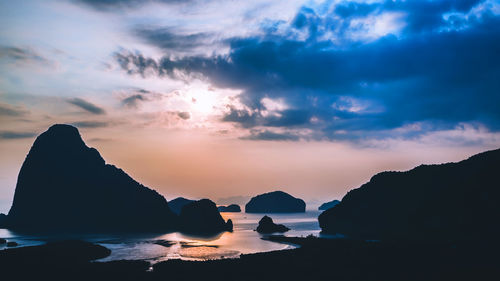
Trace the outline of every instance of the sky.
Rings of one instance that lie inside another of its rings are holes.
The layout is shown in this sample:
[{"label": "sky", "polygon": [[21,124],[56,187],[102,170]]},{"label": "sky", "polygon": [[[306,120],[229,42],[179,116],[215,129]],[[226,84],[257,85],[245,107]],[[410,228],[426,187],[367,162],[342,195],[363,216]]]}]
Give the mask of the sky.
[{"label": "sky", "polygon": [[16,1],[0,0],[0,174],[0,212],[7,212],[11,204],[19,169],[35,138],[53,124],[64,123],[77,126],[87,145],[97,148],[106,161],[123,169],[136,180],[160,192],[169,200],[178,196],[217,199],[235,196],[250,196],[274,190],[282,190],[306,200],[311,206],[342,197],[350,189],[358,187],[376,173],[386,170],[406,170],[423,163],[440,163],[460,160],[479,152],[500,147],[500,0],[436,0],[306,1],[292,0],[256,1],[222,0],[76,0]]}]

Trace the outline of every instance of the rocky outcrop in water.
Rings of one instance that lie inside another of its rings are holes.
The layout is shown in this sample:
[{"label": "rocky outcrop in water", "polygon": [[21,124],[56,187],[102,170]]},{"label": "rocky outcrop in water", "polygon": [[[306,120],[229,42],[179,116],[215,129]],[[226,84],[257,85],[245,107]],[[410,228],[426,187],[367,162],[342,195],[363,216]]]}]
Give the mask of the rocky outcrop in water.
[{"label": "rocky outcrop in water", "polygon": [[199,234],[210,235],[219,233],[225,231],[232,231],[232,221],[225,222],[218,210],[215,203],[208,199],[203,199],[201,200],[192,202],[184,206],[181,211],[179,218],[181,231],[190,234]]},{"label": "rocky outcrop in water", "polygon": [[178,197],[168,202],[168,204],[170,208],[176,215],[180,215],[182,208],[183,207],[188,204],[192,202],[195,202],[195,200],[185,199],[187,198],[182,197]]},{"label": "rocky outcrop in water", "polygon": [[267,193],[253,197],[246,205],[245,208],[245,213],[284,213],[305,212],[306,203],[301,199],[299,199],[294,197],[289,194],[282,191],[276,191]]},{"label": "rocky outcrop in water", "polygon": [[241,212],[241,210],[240,206],[235,204],[230,204],[232,205],[224,206],[219,206],[218,208],[219,212]]},{"label": "rocky outcrop in water", "polygon": [[497,239],[500,234],[500,226],[497,222],[500,215],[500,187],[499,183],[500,167],[500,149],[475,155],[461,162],[436,165],[422,165],[406,172],[384,172],[376,175],[367,183],[349,192],[336,207],[325,211],[318,217],[323,233],[339,233],[355,238],[387,240],[395,239],[438,240],[472,240]]},{"label": "rocky outcrop in water", "polygon": [[256,230],[257,232],[262,233],[268,233],[285,232],[291,229],[281,224],[275,224],[271,218],[267,216],[264,216],[259,222],[258,226]]},{"label": "rocky outcrop in water", "polygon": [[165,231],[175,229],[177,218],[170,209],[165,198],[155,191],[144,186],[135,181],[122,170],[106,163],[97,150],[86,146],[76,128],[68,125],[54,125],[36,139],[20,170],[12,206],[6,219],[6,226],[11,229],[34,232],[57,231],[102,232],[127,231]]},{"label": "rocky outcrop in water", "polygon": [[324,203],[320,206],[319,206],[318,210],[326,210],[331,208],[335,206],[341,202],[338,200],[334,200],[329,202]]}]

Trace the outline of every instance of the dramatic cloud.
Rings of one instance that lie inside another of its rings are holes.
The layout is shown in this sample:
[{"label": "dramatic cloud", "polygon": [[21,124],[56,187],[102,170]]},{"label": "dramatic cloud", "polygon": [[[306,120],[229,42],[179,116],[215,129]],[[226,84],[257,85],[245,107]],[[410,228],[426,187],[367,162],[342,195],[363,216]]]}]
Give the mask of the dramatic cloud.
[{"label": "dramatic cloud", "polygon": [[[230,106],[222,121],[232,122],[248,129],[254,128],[265,132],[272,128],[295,129],[310,128],[310,138],[345,139],[397,137],[411,138],[430,131],[451,129],[461,122],[479,122],[494,131],[500,130],[500,94],[500,55],[500,19],[486,1],[386,1],[372,4],[355,3],[341,4],[331,9],[301,9],[289,26],[276,29],[266,29],[262,35],[243,38],[227,39],[230,49],[228,55],[198,56],[186,56],[175,59],[168,55],[157,61],[136,52],[121,51],[115,54],[116,60],[129,75],[138,74],[144,77],[152,75],[181,79],[190,76],[202,75],[217,87],[243,90],[239,100],[247,107],[243,109]],[[264,103],[264,99],[283,100],[289,107],[269,112]],[[256,139],[264,139],[267,135],[254,134]],[[378,38],[364,36],[364,34],[378,34]],[[378,26],[379,30],[371,30],[371,26]],[[391,26],[400,26],[392,31]],[[267,133],[268,138],[276,137]]]},{"label": "dramatic cloud", "polygon": [[101,115],[106,113],[104,109],[84,100],[85,99],[78,98],[75,98],[67,100],[67,102],[76,106],[84,110],[93,114]]},{"label": "dramatic cloud", "polygon": [[25,132],[7,131],[0,131],[0,139],[18,139],[31,138],[37,135],[33,132]]}]

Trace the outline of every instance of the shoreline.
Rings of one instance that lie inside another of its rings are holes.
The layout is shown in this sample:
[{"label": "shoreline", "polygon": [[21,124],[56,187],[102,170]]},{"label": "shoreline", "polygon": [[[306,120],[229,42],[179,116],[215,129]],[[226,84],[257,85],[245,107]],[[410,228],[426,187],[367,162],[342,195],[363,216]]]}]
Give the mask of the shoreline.
[{"label": "shoreline", "polygon": [[464,243],[411,242],[372,242],[344,239],[329,239],[325,238],[270,236],[271,240],[300,245],[298,248],[251,254],[243,254],[238,258],[192,261],[173,259],[152,264],[143,260],[124,260],[105,262],[94,261],[112,252],[103,246],[81,241],[54,242],[39,246],[30,246],[0,250],[0,263],[2,275],[22,280],[49,278],[73,280],[164,280],[170,278],[177,280],[193,280],[197,279],[212,280],[380,280],[486,280],[490,277],[500,277],[498,250],[499,242],[475,241]]}]

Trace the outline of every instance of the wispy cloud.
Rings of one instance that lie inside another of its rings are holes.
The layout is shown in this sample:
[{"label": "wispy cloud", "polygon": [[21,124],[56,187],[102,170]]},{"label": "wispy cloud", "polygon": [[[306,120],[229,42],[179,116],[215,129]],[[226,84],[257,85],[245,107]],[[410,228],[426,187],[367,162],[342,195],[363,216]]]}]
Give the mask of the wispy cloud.
[{"label": "wispy cloud", "polygon": [[9,105],[11,104],[0,103],[0,116],[18,117],[23,116],[28,114],[29,112],[28,110],[23,108],[24,107]]},{"label": "wispy cloud", "polygon": [[9,131],[0,131],[0,139],[6,139],[4,140],[13,139],[18,139],[31,138],[37,135],[33,132],[27,132]]},{"label": "wispy cloud", "polygon": [[106,114],[106,111],[102,108],[87,101],[83,99],[79,98],[74,98],[67,100],[67,102],[76,106],[90,113],[99,115]]},{"label": "wispy cloud", "polygon": [[14,61],[18,61],[26,63],[32,63],[51,64],[50,60],[41,55],[34,50],[30,48],[25,47],[7,46],[0,46],[0,59],[9,59]]},{"label": "wispy cloud", "polygon": [[98,128],[105,127],[109,126],[109,122],[95,121],[77,121],[79,122],[75,122],[71,123],[72,125],[77,127],[80,128]]}]

